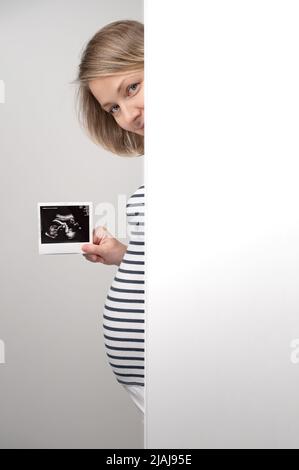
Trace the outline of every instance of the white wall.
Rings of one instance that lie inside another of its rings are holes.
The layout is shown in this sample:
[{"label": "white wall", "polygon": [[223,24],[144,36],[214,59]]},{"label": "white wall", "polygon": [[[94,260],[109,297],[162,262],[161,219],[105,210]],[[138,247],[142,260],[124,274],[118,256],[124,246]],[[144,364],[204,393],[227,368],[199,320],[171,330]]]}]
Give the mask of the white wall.
[{"label": "white wall", "polygon": [[210,1],[192,2],[166,1],[157,3],[145,0],[147,116],[145,176],[147,195],[146,230],[147,390],[146,448],[253,448],[298,447],[298,389],[299,385],[298,362],[291,362],[291,340],[299,337],[298,304],[299,259],[298,112],[299,105],[298,30],[298,3],[294,1]]}]

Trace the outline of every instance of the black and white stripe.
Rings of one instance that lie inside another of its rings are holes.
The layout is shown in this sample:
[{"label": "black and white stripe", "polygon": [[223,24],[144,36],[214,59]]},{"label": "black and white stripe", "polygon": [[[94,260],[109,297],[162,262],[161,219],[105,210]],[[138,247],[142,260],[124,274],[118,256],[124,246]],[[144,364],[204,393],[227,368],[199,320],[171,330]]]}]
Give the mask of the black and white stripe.
[{"label": "black and white stripe", "polygon": [[130,238],[128,247],[108,292],[104,308],[103,321],[103,330],[107,357],[118,382],[122,384],[144,386],[144,360],[145,318],[144,303],[145,299],[144,284],[144,274],[145,270],[144,263],[144,187],[142,184],[129,199],[126,208],[127,221]]}]

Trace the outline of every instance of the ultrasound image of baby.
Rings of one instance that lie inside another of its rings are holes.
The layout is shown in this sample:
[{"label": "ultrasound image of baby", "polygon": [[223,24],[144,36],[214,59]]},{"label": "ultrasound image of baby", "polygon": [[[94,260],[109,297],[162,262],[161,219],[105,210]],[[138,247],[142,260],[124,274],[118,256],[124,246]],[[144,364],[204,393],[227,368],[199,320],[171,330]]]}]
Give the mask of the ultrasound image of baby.
[{"label": "ultrasound image of baby", "polygon": [[55,218],[51,223],[48,229],[45,233],[45,235],[53,239],[62,240],[72,239],[76,236],[76,232],[82,229],[79,223],[75,221],[73,214],[65,215],[57,214]]}]

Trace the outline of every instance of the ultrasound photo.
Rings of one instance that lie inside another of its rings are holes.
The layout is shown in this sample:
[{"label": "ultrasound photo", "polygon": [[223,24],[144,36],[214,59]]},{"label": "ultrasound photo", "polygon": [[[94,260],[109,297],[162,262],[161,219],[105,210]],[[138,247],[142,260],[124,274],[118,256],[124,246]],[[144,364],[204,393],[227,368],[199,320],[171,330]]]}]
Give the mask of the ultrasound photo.
[{"label": "ultrasound photo", "polygon": [[[77,204],[72,203],[68,204],[63,204],[39,203],[40,249],[42,253],[80,252],[80,243],[91,243],[91,203]],[[68,245],[72,245],[72,249],[68,249]],[[40,248],[47,245],[48,247],[44,249]]]}]

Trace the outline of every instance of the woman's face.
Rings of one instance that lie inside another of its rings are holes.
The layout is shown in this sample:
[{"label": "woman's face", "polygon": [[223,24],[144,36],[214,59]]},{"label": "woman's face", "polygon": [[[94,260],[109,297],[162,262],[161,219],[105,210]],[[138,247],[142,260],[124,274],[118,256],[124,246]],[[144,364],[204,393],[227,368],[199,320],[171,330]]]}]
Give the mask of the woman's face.
[{"label": "woman's face", "polygon": [[129,72],[118,75],[112,75],[98,78],[90,81],[89,86],[91,92],[104,110],[112,115],[119,126],[123,129],[140,135],[144,135],[144,71]]}]

